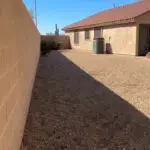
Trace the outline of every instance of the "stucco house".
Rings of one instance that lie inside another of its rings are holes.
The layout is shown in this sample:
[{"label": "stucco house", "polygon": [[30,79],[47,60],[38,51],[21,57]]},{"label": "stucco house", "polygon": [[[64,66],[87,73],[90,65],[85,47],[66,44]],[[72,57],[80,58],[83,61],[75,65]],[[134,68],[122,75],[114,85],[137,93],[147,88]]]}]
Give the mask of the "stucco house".
[{"label": "stucco house", "polygon": [[67,26],[62,29],[64,30],[66,35],[70,36],[70,37],[72,48],[78,49],[86,51],[90,50],[91,51],[93,46],[92,43],[93,43],[93,39],[97,37],[103,37],[105,41],[105,49],[109,47],[112,51],[112,53],[122,54],[137,55],[137,56],[144,55],[150,50],[150,0],[139,0],[139,1],[129,4],[117,7],[112,8],[108,10],[103,11],[96,14],[88,17],[80,21]]}]

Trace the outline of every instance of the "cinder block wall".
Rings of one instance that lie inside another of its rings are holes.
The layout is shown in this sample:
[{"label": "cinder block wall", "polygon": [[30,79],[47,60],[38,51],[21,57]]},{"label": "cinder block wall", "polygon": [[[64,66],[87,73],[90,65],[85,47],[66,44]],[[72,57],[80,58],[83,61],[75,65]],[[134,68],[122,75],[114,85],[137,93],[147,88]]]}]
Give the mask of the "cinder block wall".
[{"label": "cinder block wall", "polygon": [[33,22],[30,16],[22,2],[22,0],[1,0],[0,3],[0,150],[19,150],[22,138],[28,110],[31,94],[32,89],[36,71],[38,61],[40,52],[40,35]]}]

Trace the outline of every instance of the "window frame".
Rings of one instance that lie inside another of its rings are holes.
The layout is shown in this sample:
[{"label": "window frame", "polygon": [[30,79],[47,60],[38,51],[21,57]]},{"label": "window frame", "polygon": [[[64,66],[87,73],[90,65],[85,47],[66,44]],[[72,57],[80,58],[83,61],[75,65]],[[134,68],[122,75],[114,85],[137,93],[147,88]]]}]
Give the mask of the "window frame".
[{"label": "window frame", "polygon": [[85,32],[85,40],[90,40],[90,30],[85,30],[84,34]]},{"label": "window frame", "polygon": [[79,44],[79,31],[74,31],[74,44]]},{"label": "window frame", "polygon": [[103,29],[101,28],[95,28],[94,31],[94,39],[103,37]]}]

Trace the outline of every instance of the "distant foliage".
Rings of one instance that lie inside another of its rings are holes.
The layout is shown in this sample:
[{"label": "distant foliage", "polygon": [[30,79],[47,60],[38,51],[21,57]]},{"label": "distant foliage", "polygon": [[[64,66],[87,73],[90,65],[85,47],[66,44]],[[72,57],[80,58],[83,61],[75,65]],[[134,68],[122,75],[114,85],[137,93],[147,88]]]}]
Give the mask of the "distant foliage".
[{"label": "distant foliage", "polygon": [[57,41],[48,41],[42,40],[41,43],[41,56],[45,56],[51,52],[52,50],[56,50],[60,49],[60,43]]},{"label": "distant foliage", "polygon": [[46,33],[46,35],[54,35],[51,31],[50,33]]}]

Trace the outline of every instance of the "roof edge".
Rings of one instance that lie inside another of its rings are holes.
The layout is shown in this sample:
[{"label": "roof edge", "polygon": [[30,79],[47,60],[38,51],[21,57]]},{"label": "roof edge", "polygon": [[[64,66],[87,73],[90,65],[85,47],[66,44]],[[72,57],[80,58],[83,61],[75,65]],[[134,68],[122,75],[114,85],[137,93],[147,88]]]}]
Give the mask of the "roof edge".
[{"label": "roof edge", "polygon": [[148,13],[150,13],[150,10],[147,10],[147,11],[139,15],[135,16],[135,20],[139,17],[144,15]]},{"label": "roof edge", "polygon": [[85,26],[81,26],[72,28],[65,28],[67,29],[64,28],[61,30],[65,31],[69,31],[78,30],[91,28],[102,27],[107,26],[118,25],[130,23],[135,23],[136,22],[135,18],[129,18],[131,19],[120,20],[108,22],[106,22],[98,24],[89,25]]}]

